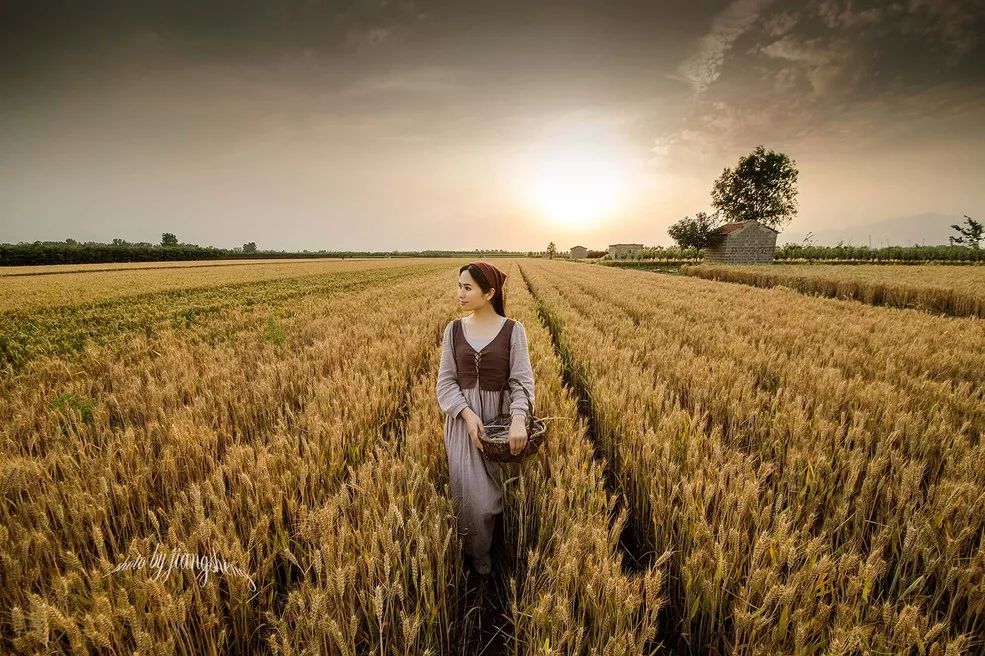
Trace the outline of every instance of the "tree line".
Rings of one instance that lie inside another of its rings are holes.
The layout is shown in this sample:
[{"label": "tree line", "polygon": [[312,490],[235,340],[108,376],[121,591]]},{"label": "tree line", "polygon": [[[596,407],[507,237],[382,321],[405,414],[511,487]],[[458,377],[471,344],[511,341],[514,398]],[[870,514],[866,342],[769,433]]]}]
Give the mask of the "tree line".
[{"label": "tree line", "polygon": [[82,243],[70,238],[63,241],[41,241],[0,244],[0,266],[115,263],[167,261],[248,259],[353,258],[361,257],[390,258],[484,257],[493,256],[533,256],[534,252],[510,251],[499,249],[484,249],[465,251],[437,250],[409,251],[387,251],[321,250],[285,251],[259,250],[255,242],[247,242],[241,247],[229,249],[178,242],[175,233],[163,233],[161,243],[131,242],[117,238],[108,243],[90,241]]},{"label": "tree line", "polygon": [[[774,262],[826,262],[901,262],[985,262],[985,249],[977,249],[967,246],[952,245],[926,246],[900,246],[876,247],[844,245],[830,246],[806,245],[789,243],[774,250]],[[627,251],[625,260],[614,260],[613,263],[638,261],[661,262],[672,262],[701,261],[705,250],[691,247],[685,248],[674,247],[649,247]]]}]

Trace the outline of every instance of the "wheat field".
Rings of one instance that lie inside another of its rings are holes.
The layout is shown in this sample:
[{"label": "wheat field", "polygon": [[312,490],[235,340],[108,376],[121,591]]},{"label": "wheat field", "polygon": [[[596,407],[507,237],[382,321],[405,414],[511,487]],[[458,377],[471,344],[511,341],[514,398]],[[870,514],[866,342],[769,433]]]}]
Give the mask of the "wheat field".
[{"label": "wheat field", "polygon": [[807,294],[844,299],[852,299],[869,304],[911,309],[952,316],[967,316],[985,318],[985,267],[978,265],[952,265],[930,264],[904,265],[836,265],[814,264],[779,265],[727,265],[701,264],[684,266],[682,273],[714,280],[746,284],[761,287],[784,286]]},{"label": "wheat field", "polygon": [[[0,653],[253,654],[975,654],[984,647],[985,465],[980,440],[985,422],[985,329],[979,319],[946,317],[717,281],[534,259],[496,260],[507,274],[506,309],[527,329],[537,388],[537,416],[548,417],[546,443],[505,486],[503,531],[488,582],[466,570],[448,491],[442,427],[434,391],[442,328],[456,315],[457,260],[250,263],[237,266],[88,271],[0,277]],[[154,570],[154,552],[187,555]]]}]

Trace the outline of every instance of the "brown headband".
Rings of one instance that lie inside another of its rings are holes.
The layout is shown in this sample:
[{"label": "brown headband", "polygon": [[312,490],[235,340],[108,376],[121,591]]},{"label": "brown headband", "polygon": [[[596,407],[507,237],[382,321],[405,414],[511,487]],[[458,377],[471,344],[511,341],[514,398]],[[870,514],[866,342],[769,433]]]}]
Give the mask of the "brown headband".
[{"label": "brown headband", "polygon": [[494,265],[483,261],[477,260],[470,263],[478,268],[482,272],[490,286],[494,287],[497,294],[503,296],[503,288],[507,275]]}]

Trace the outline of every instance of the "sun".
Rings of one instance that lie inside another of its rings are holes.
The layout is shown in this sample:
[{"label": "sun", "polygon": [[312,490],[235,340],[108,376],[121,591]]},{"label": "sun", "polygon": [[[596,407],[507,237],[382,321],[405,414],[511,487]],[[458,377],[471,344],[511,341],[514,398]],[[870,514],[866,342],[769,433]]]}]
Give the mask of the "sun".
[{"label": "sun", "polygon": [[523,175],[525,201],[533,206],[540,215],[556,224],[571,227],[583,227],[598,223],[617,214],[626,201],[627,171],[625,155],[597,135],[565,135],[542,144],[526,158],[526,170]]},{"label": "sun", "polygon": [[617,211],[622,193],[622,178],[614,167],[601,162],[576,161],[557,163],[544,169],[532,182],[532,196],[540,211],[548,218],[558,223],[571,226],[579,226],[595,222]]}]

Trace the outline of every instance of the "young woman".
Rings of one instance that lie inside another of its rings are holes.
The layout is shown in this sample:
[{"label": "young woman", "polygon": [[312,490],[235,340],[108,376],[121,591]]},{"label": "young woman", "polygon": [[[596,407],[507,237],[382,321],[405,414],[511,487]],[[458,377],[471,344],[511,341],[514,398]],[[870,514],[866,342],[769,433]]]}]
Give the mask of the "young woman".
[{"label": "young woman", "polygon": [[497,516],[502,513],[502,486],[504,477],[515,465],[487,460],[483,454],[479,435],[484,433],[483,426],[500,414],[508,412],[513,416],[509,431],[509,445],[512,453],[519,453],[527,444],[526,420],[529,405],[521,385],[534,402],[534,381],[523,323],[505,317],[503,287],[507,275],[489,262],[475,261],[460,268],[458,296],[462,309],[472,313],[449,323],[445,328],[436,387],[438,403],[445,415],[444,439],[448,461],[451,492],[465,551],[478,574],[487,575],[491,569],[490,546]]}]

